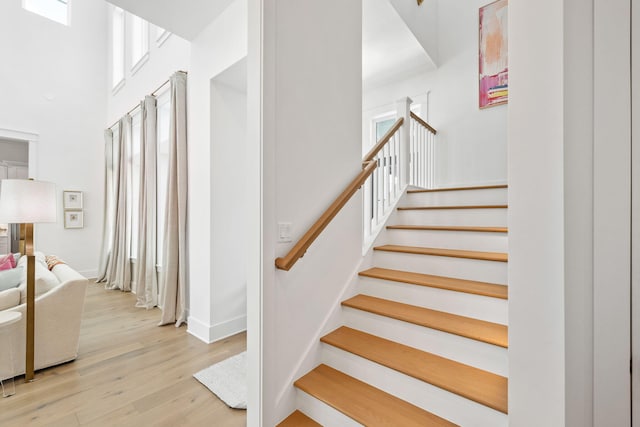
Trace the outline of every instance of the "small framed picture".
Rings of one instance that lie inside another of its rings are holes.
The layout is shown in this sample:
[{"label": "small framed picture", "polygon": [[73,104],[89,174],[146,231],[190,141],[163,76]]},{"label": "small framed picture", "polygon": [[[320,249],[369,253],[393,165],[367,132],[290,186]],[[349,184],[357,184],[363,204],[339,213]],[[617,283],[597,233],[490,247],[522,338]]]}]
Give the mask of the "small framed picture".
[{"label": "small framed picture", "polygon": [[63,203],[64,209],[83,209],[83,193],[80,191],[63,191]]},{"label": "small framed picture", "polygon": [[83,211],[79,210],[68,210],[64,212],[64,227],[68,229],[83,228]]}]

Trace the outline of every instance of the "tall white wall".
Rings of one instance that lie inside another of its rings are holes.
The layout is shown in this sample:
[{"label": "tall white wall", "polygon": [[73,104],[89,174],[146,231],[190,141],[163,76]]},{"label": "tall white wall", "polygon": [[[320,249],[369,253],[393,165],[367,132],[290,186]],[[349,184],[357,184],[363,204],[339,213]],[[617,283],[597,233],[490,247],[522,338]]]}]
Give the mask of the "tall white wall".
[{"label": "tall white wall", "polygon": [[[596,0],[591,8],[582,1],[546,1],[536,3],[510,2],[509,208],[509,416],[511,425],[630,426],[629,342],[630,332],[629,306],[630,302],[630,151],[629,0]],[[544,22],[544,31],[540,31],[539,22]]]},{"label": "tall white wall", "polygon": [[217,340],[246,329],[247,304],[246,299],[246,222],[247,215],[245,199],[247,102],[246,85],[246,60],[241,60],[213,79],[211,87],[211,172],[212,216],[211,220],[212,238],[212,255],[211,259],[212,279],[211,308],[210,323],[212,327],[212,340]]},{"label": "tall white wall", "polygon": [[[214,291],[213,257],[215,251],[224,250],[225,242],[215,240],[212,221],[216,210],[232,208],[235,200],[225,200],[221,204],[213,193],[216,177],[225,176],[227,170],[233,174],[234,162],[216,162],[222,169],[213,170],[212,160],[214,155],[212,129],[217,125],[211,122],[211,80],[230,66],[247,56],[247,0],[236,0],[215,20],[192,41],[188,85],[189,137],[188,152],[189,172],[188,222],[189,232],[188,247],[189,255],[189,290],[190,312],[188,322],[188,331],[206,342],[212,342],[216,337],[214,325],[216,318],[213,309],[213,300],[216,304],[227,305],[237,304],[242,297],[232,292],[229,296],[232,300],[217,300]],[[226,184],[238,190],[237,200],[242,200],[244,196],[243,183],[230,181]]]},{"label": "tall white wall", "polygon": [[[4,2],[0,16],[0,50],[3,54],[3,65],[0,69],[0,78],[4,82],[0,106],[0,128],[38,133],[36,178],[54,182],[58,192],[58,222],[54,224],[43,224],[36,226],[36,249],[48,253],[56,254],[85,275],[94,276],[97,268],[102,227],[103,179],[103,144],[102,135],[107,107],[105,88],[107,79],[107,59],[105,53],[107,45],[107,5],[101,0],[73,1],[71,26],[67,27],[22,9],[20,1]],[[84,229],[63,229],[62,190],[79,190],[84,192]]]},{"label": "tall white wall", "polygon": [[[162,44],[158,44],[155,25],[150,25],[149,46],[149,56],[147,62],[133,74],[132,70],[133,64],[131,60],[130,26],[129,19],[125,19],[125,83],[120,89],[114,92],[111,86],[112,54],[108,55],[109,64],[107,69],[109,74],[108,85],[108,108],[107,119],[104,127],[109,126],[118,120],[126,113],[164,82],[176,71],[180,70],[187,71],[190,59],[190,43],[176,35],[172,34]],[[111,34],[112,29],[111,22],[113,5],[108,7],[109,13],[109,47],[112,39]]]},{"label": "tall white wall", "polygon": [[371,118],[382,112],[394,110],[394,103],[402,97],[409,96],[417,103],[425,103],[429,91],[429,122],[438,132],[436,147],[436,167],[435,186],[463,185],[485,183],[504,183],[507,179],[507,104],[481,110],[478,106],[478,8],[488,3],[484,0],[444,0],[437,3],[438,53],[438,69],[409,78],[403,78],[394,84],[377,87],[365,87],[363,102],[363,119],[365,128],[369,128]]},{"label": "tall white wall", "polygon": [[[302,359],[307,350],[316,344],[320,326],[340,296],[340,292],[352,275],[361,257],[362,200],[359,194],[350,201],[290,272],[275,270],[274,259],[287,253],[293,243],[277,244],[277,222],[291,222],[294,241],[299,238],[361,169],[361,1],[264,0],[263,5],[262,36],[262,188],[262,288],[255,280],[249,284],[250,298],[262,297],[262,411],[262,425],[273,425],[291,412],[295,404],[295,393],[291,382],[297,374],[310,370],[316,361]],[[259,331],[249,329],[249,336]]]}]

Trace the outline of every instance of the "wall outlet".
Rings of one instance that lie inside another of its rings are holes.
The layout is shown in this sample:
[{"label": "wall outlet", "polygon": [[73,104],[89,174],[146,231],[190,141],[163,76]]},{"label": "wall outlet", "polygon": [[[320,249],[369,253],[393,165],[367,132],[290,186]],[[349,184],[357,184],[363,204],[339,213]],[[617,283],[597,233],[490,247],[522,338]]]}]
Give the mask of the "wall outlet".
[{"label": "wall outlet", "polygon": [[278,225],[278,242],[281,243],[285,243],[292,242],[292,223],[284,222],[279,222]]}]

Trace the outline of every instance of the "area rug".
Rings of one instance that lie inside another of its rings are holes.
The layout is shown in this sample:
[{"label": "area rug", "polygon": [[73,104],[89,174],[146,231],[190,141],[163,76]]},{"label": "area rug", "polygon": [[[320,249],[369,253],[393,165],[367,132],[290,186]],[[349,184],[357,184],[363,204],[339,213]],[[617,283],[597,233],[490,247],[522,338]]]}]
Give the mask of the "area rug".
[{"label": "area rug", "polygon": [[215,364],[193,375],[194,377],[216,395],[230,407],[237,409],[246,409],[247,401],[247,366],[246,351]]}]

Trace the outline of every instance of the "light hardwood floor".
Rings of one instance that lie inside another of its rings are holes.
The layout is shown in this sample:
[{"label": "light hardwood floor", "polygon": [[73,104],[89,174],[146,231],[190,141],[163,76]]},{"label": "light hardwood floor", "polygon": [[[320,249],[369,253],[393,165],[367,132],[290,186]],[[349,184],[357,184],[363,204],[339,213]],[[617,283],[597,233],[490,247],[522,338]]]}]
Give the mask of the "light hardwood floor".
[{"label": "light hardwood floor", "polygon": [[147,310],[134,307],[135,295],[114,291],[107,291],[92,282],[88,286],[81,332],[78,358],[73,362],[36,372],[36,382],[24,384],[24,377],[15,378],[16,394],[8,398],[0,398],[0,426],[7,427],[59,426],[63,427],[90,426],[146,427],[151,426],[208,426],[227,427],[244,426],[246,422],[246,411],[230,409],[212,393],[192,377],[194,373],[246,349],[246,335],[242,333],[217,343],[208,345],[188,334],[185,327],[157,326],[160,315],[159,309]]}]

